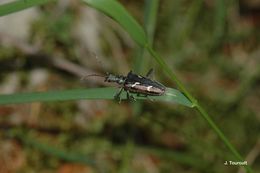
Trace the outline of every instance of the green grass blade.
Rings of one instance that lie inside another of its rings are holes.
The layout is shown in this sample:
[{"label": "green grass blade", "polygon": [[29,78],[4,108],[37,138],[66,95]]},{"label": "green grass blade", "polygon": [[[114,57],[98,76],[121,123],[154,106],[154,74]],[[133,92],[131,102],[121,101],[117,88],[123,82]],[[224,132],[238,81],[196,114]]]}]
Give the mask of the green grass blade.
[{"label": "green grass blade", "polygon": [[219,0],[215,2],[216,9],[215,10],[215,24],[213,33],[212,37],[212,41],[210,51],[216,51],[219,47],[224,39],[225,34],[226,22],[226,16],[227,12],[226,2],[225,0]]},{"label": "green grass blade", "polygon": [[[159,5],[159,0],[146,0],[145,2],[144,21],[144,27],[148,37],[147,40],[149,45],[153,45],[154,35],[155,29],[156,27],[157,13]],[[137,52],[134,59],[134,68],[133,68],[135,72],[142,73],[149,70],[148,67],[150,62],[149,58],[147,58],[149,55],[147,51],[144,50],[146,50],[144,45],[143,44],[141,48],[140,46],[137,50]]]},{"label": "green grass blade", "polygon": [[129,14],[122,5],[115,0],[82,0],[82,1],[95,8],[101,11],[111,17],[121,25],[129,34],[139,45],[143,46],[147,44],[147,38],[145,33],[141,26],[137,23],[135,19],[130,15]]},{"label": "green grass blade", "polygon": [[8,3],[1,5],[0,6],[0,16],[4,16],[9,14],[23,10],[37,5],[41,5],[51,1],[55,1],[53,0],[16,0],[16,1]]},{"label": "green grass blade", "polygon": [[113,93],[117,90],[113,88],[94,88],[92,89],[75,89],[71,90],[53,91],[44,92],[24,93],[19,93],[4,95],[0,95],[0,104],[13,104],[22,103],[35,102],[56,101],[74,100],[79,99],[112,99],[113,97]]},{"label": "green grass blade", "polygon": [[[80,89],[69,90],[57,91],[40,92],[30,93],[20,93],[12,94],[0,95],[0,105],[9,104],[13,104],[26,103],[35,102],[58,101],[73,100],[86,99],[91,100],[96,99],[94,100],[103,99],[114,99],[114,96],[118,89],[113,87],[108,87],[104,88]],[[189,107],[193,107],[191,103],[182,93],[177,90],[171,88],[167,88],[167,90],[164,95],[160,96],[152,96],[146,97],[142,96],[138,96],[135,94],[131,94],[138,100],[151,99],[155,101],[157,100],[160,101],[173,102],[181,104]],[[121,96],[122,100],[128,99],[127,98],[126,94],[124,91]]]},{"label": "green grass blade", "polygon": [[157,15],[159,6],[159,0],[145,0],[145,11],[144,20],[146,32],[148,36],[148,41],[151,45],[153,42],[154,35],[156,24]]}]

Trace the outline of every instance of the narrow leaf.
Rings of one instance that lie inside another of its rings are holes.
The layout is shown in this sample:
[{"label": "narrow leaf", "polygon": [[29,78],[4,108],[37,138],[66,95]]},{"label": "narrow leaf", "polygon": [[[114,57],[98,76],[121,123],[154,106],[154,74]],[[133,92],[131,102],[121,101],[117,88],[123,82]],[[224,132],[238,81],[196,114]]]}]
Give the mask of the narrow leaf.
[{"label": "narrow leaf", "polygon": [[[40,92],[30,93],[20,93],[4,95],[0,95],[0,105],[9,104],[14,104],[34,102],[55,101],[75,100],[84,99],[91,100],[96,99],[94,100],[105,99],[114,99],[114,96],[118,89],[113,87],[107,87],[106,88],[102,88],[80,89],[69,90],[57,91]],[[141,96],[137,96],[136,94],[132,94],[137,100],[141,100],[148,99],[156,101],[156,100],[161,101],[173,102],[181,104],[189,107],[193,107],[191,103],[182,93],[177,90],[168,87],[164,95],[160,96],[151,96],[147,97]],[[124,91],[121,96],[122,101],[123,100],[127,99],[126,93]]]},{"label": "narrow leaf", "polygon": [[129,14],[123,6],[115,0],[81,0],[84,2],[98,10],[99,10],[104,13],[111,17],[121,25],[129,34],[135,42],[137,42],[139,45],[144,47],[147,43],[147,38],[145,33],[141,26],[137,23],[135,19],[130,15]]},{"label": "narrow leaf", "polygon": [[18,0],[8,3],[6,3],[2,5],[0,5],[0,17],[6,15],[23,10],[37,5],[41,5],[51,1],[55,1],[53,0]]}]

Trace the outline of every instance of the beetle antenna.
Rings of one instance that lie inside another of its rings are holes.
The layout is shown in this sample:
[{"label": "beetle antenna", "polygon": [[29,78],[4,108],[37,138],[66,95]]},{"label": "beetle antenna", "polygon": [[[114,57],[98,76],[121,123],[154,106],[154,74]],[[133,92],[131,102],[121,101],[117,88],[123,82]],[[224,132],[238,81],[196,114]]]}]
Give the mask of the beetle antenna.
[{"label": "beetle antenna", "polygon": [[95,74],[91,74],[89,75],[84,76],[80,79],[83,80],[84,80],[89,77],[95,76],[100,77],[104,77],[105,78],[107,76],[103,75]]}]

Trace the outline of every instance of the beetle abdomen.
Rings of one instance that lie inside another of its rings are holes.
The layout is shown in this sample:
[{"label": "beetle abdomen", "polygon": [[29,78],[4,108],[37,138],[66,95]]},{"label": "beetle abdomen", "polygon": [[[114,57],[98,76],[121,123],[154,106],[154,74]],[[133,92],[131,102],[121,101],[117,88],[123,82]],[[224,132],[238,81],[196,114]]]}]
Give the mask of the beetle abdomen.
[{"label": "beetle abdomen", "polygon": [[125,89],[131,92],[136,93],[141,93],[141,94],[157,96],[164,94],[165,90],[165,88],[160,88],[149,85],[144,85],[138,82],[136,82],[132,84],[130,83],[124,85],[124,89]]},{"label": "beetle abdomen", "polygon": [[154,81],[146,77],[145,77],[138,75],[135,74],[130,71],[127,76],[123,88],[124,86],[124,89],[134,93],[139,93],[147,95],[152,95],[156,96],[163,95],[165,91],[166,88],[163,85],[156,81]]}]

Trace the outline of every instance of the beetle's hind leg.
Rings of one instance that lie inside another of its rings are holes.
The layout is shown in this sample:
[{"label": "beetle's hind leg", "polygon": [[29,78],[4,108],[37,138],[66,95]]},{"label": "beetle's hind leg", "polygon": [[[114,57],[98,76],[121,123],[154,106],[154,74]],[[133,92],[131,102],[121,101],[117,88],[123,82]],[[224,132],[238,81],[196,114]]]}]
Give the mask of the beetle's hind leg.
[{"label": "beetle's hind leg", "polygon": [[142,94],[138,93],[137,96],[140,97],[144,97],[150,100],[151,101],[155,101],[146,94]]},{"label": "beetle's hind leg", "polygon": [[151,68],[146,75],[147,78],[152,78],[154,70],[152,69],[154,68]]}]

